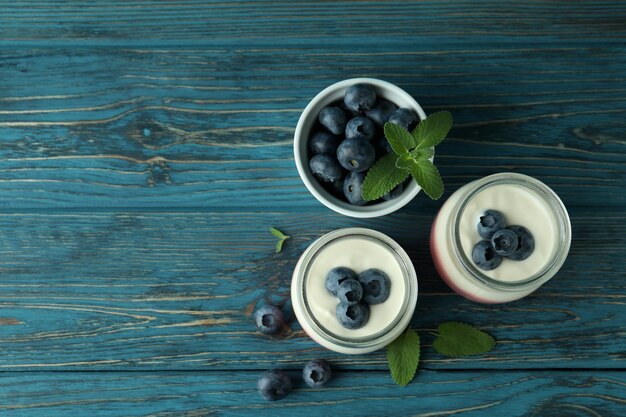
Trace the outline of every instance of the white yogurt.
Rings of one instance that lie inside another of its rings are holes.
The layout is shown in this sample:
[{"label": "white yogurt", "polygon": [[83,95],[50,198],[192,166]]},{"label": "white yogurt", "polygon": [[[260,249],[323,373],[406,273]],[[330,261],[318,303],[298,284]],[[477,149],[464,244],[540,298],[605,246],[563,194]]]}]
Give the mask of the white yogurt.
[{"label": "white yogurt", "polygon": [[466,206],[459,223],[460,238],[462,247],[467,257],[471,260],[472,248],[482,239],[477,232],[477,226],[480,218],[487,209],[494,209],[504,214],[506,226],[521,225],[528,229],[534,237],[535,247],[531,255],[523,261],[515,261],[505,258],[496,269],[481,272],[492,279],[505,282],[511,282],[523,280],[535,274],[545,267],[552,257],[556,248],[557,238],[557,225],[556,220],[547,207],[545,203],[527,189],[513,185],[495,185],[482,191],[471,199]]},{"label": "white yogurt", "polygon": [[[486,177],[463,186],[449,197],[440,210],[432,225],[430,243],[433,260],[441,278],[454,290],[465,297],[483,303],[502,303],[519,299],[533,292],[556,273],[565,261],[571,242],[571,229],[568,214],[562,202],[550,188],[534,178],[514,173],[502,173]],[[505,216],[506,225],[520,225],[526,227],[534,236],[535,248],[531,255],[523,261],[514,261],[505,258],[498,267],[490,271],[478,270],[471,259],[472,248],[482,239],[477,232],[478,219],[490,208],[499,211]],[[457,253],[461,251],[472,268],[468,267]],[[458,231],[458,242],[454,234],[455,226]],[[470,269],[478,271],[477,276]]]},{"label": "white yogurt", "polygon": [[[355,354],[367,353],[383,348],[401,334],[409,324],[415,309],[418,293],[417,275],[410,259],[404,250],[394,241],[382,233],[367,228],[347,228],[333,231],[317,239],[304,251],[294,270],[291,287],[291,296],[294,313],[304,331],[314,340],[322,346],[340,353]],[[347,267],[359,273],[371,268],[379,269],[387,274],[390,280],[390,294],[385,302],[370,306],[369,321],[360,329],[349,329],[342,327],[336,316],[336,310],[339,300],[328,292],[325,286],[326,276],[331,269],[341,266]]]},{"label": "white yogurt", "polygon": [[[391,251],[377,243],[361,238],[350,237],[336,241],[327,246],[311,263],[306,283],[306,296],[312,313],[321,326],[337,336],[342,337],[363,337],[378,333],[390,325],[400,312],[405,292],[405,286],[402,271],[395,256]],[[326,276],[331,269],[342,266],[353,270],[358,274],[370,268],[376,268],[386,273],[390,279],[391,285],[389,298],[383,303],[370,306],[370,317],[366,324],[358,329],[347,329],[340,324],[336,316],[336,308],[339,302],[337,298],[330,294],[325,287]]]}]

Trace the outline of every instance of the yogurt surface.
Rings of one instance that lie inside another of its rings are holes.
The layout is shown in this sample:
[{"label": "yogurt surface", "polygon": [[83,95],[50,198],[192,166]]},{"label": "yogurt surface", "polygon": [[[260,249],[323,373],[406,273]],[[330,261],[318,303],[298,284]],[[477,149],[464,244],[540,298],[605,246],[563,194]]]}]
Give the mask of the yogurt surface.
[{"label": "yogurt surface", "polygon": [[470,261],[473,247],[482,239],[477,232],[477,225],[481,216],[489,209],[494,209],[501,212],[505,218],[506,226],[519,225],[526,227],[533,235],[535,243],[534,251],[528,258],[522,261],[514,261],[503,257],[502,263],[495,269],[488,271],[480,269],[483,274],[492,279],[504,282],[513,282],[527,279],[543,269],[554,255],[558,238],[557,222],[553,215],[542,200],[531,191],[521,186],[500,184],[489,187],[476,194],[465,206],[458,225],[461,245],[463,251]]},{"label": "yogurt surface", "polygon": [[[366,238],[348,236],[334,241],[326,246],[311,262],[305,281],[306,301],[312,314],[318,322],[322,326],[329,332],[340,338],[363,338],[377,333],[391,325],[401,312],[406,289],[402,270],[395,255],[391,250],[380,243]],[[391,285],[389,298],[383,303],[370,306],[370,316],[368,322],[360,329],[349,329],[342,327],[336,316],[336,310],[339,300],[326,290],[325,283],[327,273],[332,269],[339,266],[347,267],[353,270],[358,274],[370,268],[376,268],[386,273],[391,281]]]}]

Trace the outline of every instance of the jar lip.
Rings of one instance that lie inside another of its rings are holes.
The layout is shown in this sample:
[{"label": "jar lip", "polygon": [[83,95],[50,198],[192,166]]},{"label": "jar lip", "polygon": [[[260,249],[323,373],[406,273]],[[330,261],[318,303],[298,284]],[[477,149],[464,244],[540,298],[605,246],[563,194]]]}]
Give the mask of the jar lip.
[{"label": "jar lip", "polygon": [[[330,345],[325,347],[337,346],[346,349],[358,350],[360,354],[377,349],[389,343],[397,337],[409,323],[414,312],[418,294],[417,274],[409,257],[401,246],[384,234],[371,229],[363,228],[344,228],[327,233],[312,243],[302,255],[294,272],[292,288],[292,296],[296,302],[303,306],[301,310],[301,316],[297,314],[299,320],[304,320],[308,326],[325,342]],[[306,292],[306,280],[310,266],[321,251],[329,245],[340,240],[355,237],[364,238],[382,245],[394,255],[402,270],[406,288],[402,305],[397,316],[391,323],[377,333],[365,337],[355,338],[348,338],[339,336],[328,330],[318,322],[309,307]]]},{"label": "jar lip", "polygon": [[[504,172],[495,174],[479,179],[469,188],[461,196],[453,212],[454,221],[450,223],[450,238],[453,244],[455,254],[461,265],[471,278],[487,286],[506,291],[519,291],[529,289],[542,284],[553,276],[560,269],[568,254],[571,242],[571,226],[568,213],[562,201],[552,189],[542,182],[532,177],[522,174],[510,172]],[[544,201],[553,214],[557,223],[558,236],[557,247],[552,257],[541,270],[526,279],[512,282],[507,282],[496,280],[487,276],[476,267],[462,249],[460,241],[460,232],[458,226],[465,208],[474,196],[489,187],[501,184],[510,184],[524,187],[532,192]]]}]

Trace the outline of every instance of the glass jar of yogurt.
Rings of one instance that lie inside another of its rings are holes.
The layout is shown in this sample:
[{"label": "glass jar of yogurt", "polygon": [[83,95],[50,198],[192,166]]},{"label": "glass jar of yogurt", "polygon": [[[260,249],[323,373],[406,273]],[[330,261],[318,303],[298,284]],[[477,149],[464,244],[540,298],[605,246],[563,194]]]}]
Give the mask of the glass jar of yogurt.
[{"label": "glass jar of yogurt", "polygon": [[[347,228],[333,231],[321,237],[312,243],[301,256],[294,270],[291,287],[291,298],[296,317],[304,331],[319,344],[333,351],[350,354],[360,354],[375,351],[385,346],[395,339],[409,324],[415,309],[418,293],[416,272],[406,252],[393,240],[382,233],[370,229],[360,228]],[[335,267],[348,267],[358,274],[370,268],[375,268],[385,272],[391,281],[389,297],[383,303],[370,306],[369,319],[363,327],[356,329],[343,328],[336,316],[336,307],[340,301],[327,291],[325,283],[328,272]]]},{"label": "glass jar of yogurt", "polygon": [[[533,292],[556,274],[566,259],[571,243],[571,226],[566,208],[554,191],[540,181],[525,175],[514,173],[499,173],[471,182],[453,193],[441,208],[432,225],[430,240],[431,252],[436,269],[443,280],[457,293],[471,300],[483,303],[502,303],[517,300]],[[491,270],[481,270],[472,261],[472,248],[482,239],[478,234],[477,225],[486,210],[496,210],[504,214],[506,225],[521,225],[528,229],[533,236],[535,244],[534,250],[526,259],[519,261],[504,258],[499,266]]]}]

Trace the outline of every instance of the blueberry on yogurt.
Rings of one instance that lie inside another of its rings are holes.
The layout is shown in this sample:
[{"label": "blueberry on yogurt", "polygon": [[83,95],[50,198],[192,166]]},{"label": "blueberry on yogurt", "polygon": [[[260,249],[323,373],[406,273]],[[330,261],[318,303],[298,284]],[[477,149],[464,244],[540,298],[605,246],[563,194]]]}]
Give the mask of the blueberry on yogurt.
[{"label": "blueberry on yogurt", "polygon": [[363,300],[367,303],[371,305],[383,303],[389,297],[391,284],[389,277],[381,270],[372,268],[364,271],[360,274],[358,278],[363,288]]},{"label": "blueberry on yogurt", "polygon": [[337,291],[337,296],[340,302],[350,305],[356,304],[360,302],[363,297],[363,288],[360,283],[360,282],[354,279],[348,279],[341,282]]},{"label": "blueberry on yogurt", "polygon": [[491,239],[494,233],[499,230],[505,228],[505,220],[504,215],[500,212],[496,210],[486,210],[482,216],[479,219],[477,227],[480,236],[485,239]]},{"label": "blueberry on yogurt", "polygon": [[531,255],[534,250],[535,246],[535,242],[533,236],[528,229],[522,226],[516,225],[507,227],[507,229],[513,231],[517,238],[517,246],[515,250],[512,254],[508,255],[508,258],[516,261],[520,261],[526,259]]},{"label": "blueberry on yogurt", "polygon": [[329,293],[337,298],[339,287],[344,281],[349,280],[358,280],[358,275],[352,269],[345,267],[337,267],[332,269],[327,273],[325,282],[325,286]]},{"label": "blueberry on yogurt", "polygon": [[369,306],[365,303],[361,303],[350,305],[346,303],[338,303],[336,310],[336,315],[339,322],[343,327],[350,329],[357,329],[363,327],[367,322],[369,318],[370,310]]},{"label": "blueberry on yogurt", "polygon": [[492,246],[490,241],[484,240],[475,245],[472,251],[472,259],[476,266],[481,269],[486,270],[492,270],[496,268],[500,265],[502,261],[502,257],[496,253]]}]

